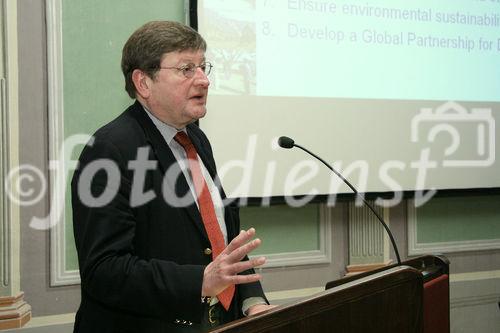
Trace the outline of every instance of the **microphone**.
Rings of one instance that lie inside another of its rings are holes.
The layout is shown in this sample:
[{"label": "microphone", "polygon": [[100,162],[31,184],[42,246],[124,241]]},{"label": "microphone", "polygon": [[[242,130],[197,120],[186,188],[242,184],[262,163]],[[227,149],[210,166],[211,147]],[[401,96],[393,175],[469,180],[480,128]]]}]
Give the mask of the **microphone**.
[{"label": "microphone", "polygon": [[294,140],[290,138],[285,136],[281,136],[278,140],[278,142],[279,146],[286,149],[290,149],[294,147]]},{"label": "microphone", "polygon": [[394,238],[389,228],[381,216],[376,211],[371,204],[370,204],[365,200],[364,196],[359,193],[350,182],[346,179],[337,171],[330,165],[321,158],[307,149],[295,143],[293,139],[285,136],[281,136],[278,140],[279,146],[286,149],[290,149],[296,147],[304,151],[318,160],[324,164],[328,168],[338,176],[363,202],[370,210],[374,214],[378,220],[382,225],[387,233],[391,241],[393,249],[395,253],[397,260],[398,265],[401,265],[401,261],[398,249]]}]

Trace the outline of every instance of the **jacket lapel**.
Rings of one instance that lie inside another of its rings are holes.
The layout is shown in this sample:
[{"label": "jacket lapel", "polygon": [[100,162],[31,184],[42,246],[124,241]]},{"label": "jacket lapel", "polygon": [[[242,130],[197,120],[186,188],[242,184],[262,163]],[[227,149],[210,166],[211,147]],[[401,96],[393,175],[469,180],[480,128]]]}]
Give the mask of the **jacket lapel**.
[{"label": "jacket lapel", "polygon": [[[138,122],[143,129],[147,140],[151,146],[154,154],[157,158],[164,177],[169,177],[170,174],[175,175],[167,182],[175,189],[175,193],[164,193],[164,195],[170,195],[169,200],[185,210],[198,229],[208,242],[208,238],[202,221],[201,216],[192,196],[189,186],[171,150],[161,134],[144,110],[141,104],[136,101],[133,107],[131,114]],[[172,170],[170,168],[177,168]]]}]

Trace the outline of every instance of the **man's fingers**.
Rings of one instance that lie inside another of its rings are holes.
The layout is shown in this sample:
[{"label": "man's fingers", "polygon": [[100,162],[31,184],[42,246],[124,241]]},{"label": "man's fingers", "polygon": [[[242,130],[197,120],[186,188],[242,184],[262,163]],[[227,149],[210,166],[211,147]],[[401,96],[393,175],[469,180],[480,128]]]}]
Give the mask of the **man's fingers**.
[{"label": "man's fingers", "polygon": [[254,258],[250,260],[241,261],[245,256],[259,246],[261,243],[260,239],[252,239],[255,235],[255,229],[251,227],[248,231],[242,230],[214,260],[205,268],[202,286],[202,294],[211,296],[216,294],[231,284],[241,284],[259,281],[262,277],[258,274],[249,274],[237,275],[246,270],[265,264],[265,257]]},{"label": "man's fingers", "polygon": [[236,275],[229,277],[228,282],[231,284],[243,284],[255,282],[260,280],[261,279],[261,275],[259,274],[251,274],[249,275]]},{"label": "man's fingers", "polygon": [[255,236],[255,229],[253,228],[248,229],[250,230],[244,231],[246,230],[241,230],[238,236],[235,237],[228,245],[223,251],[222,253],[229,254],[235,250],[240,247],[248,241]]},{"label": "man's fingers", "polygon": [[264,257],[258,257],[260,258],[255,258],[245,261],[243,261],[232,264],[230,270],[233,275],[237,274],[246,270],[257,267],[262,265],[266,263],[266,258]]},{"label": "man's fingers", "polygon": [[241,246],[230,253],[228,254],[227,259],[229,262],[234,263],[241,261],[245,256],[246,255],[255,249],[261,244],[261,240],[257,238]]}]

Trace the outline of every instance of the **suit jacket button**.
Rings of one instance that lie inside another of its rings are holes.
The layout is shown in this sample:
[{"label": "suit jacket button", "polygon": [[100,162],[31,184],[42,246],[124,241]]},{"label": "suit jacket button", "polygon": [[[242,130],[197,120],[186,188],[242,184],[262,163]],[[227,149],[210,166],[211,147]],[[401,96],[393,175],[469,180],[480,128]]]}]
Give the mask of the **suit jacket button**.
[{"label": "suit jacket button", "polygon": [[212,250],[210,248],[206,248],[204,251],[204,254],[207,255],[211,255],[212,254]]}]

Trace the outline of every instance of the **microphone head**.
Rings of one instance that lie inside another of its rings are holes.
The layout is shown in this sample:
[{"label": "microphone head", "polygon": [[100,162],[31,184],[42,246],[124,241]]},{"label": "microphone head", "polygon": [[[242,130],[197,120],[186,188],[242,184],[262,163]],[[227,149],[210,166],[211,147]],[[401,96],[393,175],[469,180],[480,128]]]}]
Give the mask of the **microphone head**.
[{"label": "microphone head", "polygon": [[286,149],[290,149],[294,147],[294,140],[290,138],[285,136],[281,136],[278,140],[278,142],[279,146]]}]

